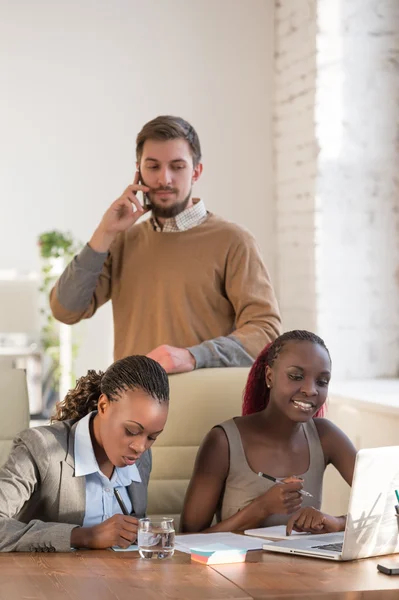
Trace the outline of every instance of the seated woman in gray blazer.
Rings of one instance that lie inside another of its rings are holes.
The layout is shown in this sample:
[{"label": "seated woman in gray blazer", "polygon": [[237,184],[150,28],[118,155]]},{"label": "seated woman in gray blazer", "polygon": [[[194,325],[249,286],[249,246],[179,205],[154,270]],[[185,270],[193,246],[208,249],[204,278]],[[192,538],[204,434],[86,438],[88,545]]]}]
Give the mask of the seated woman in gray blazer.
[{"label": "seated woman in gray blazer", "polygon": [[165,426],[168,412],[169,386],[167,374],[158,363],[144,356],[130,356],[117,361],[103,373],[89,371],[57,406],[50,425],[25,430],[15,440],[7,462],[0,469],[0,551],[69,551],[76,547],[105,548],[115,545],[126,547],[136,540],[138,521],[146,512],[148,482],[151,469],[151,446]]}]

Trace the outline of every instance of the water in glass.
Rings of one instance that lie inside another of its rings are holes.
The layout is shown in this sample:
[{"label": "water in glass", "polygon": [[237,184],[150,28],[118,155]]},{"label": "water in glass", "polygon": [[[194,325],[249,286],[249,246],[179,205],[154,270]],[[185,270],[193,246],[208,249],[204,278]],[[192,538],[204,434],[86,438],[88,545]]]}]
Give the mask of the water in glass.
[{"label": "water in glass", "polygon": [[138,539],[139,552],[141,557],[148,559],[156,558],[163,559],[173,556],[174,552],[174,542],[175,534],[173,518],[153,519],[144,518],[139,520]]}]

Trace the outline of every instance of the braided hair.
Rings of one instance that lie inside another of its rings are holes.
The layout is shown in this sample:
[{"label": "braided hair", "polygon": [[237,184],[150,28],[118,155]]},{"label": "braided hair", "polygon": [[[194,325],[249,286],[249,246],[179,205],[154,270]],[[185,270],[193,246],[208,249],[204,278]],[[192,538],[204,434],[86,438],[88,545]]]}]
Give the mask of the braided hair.
[{"label": "braided hair", "polygon": [[[285,333],[280,336],[272,343],[267,345],[258,356],[253,365],[250,371],[244,392],[242,411],[242,415],[247,415],[261,411],[267,406],[269,400],[270,392],[266,385],[266,379],[265,374],[266,366],[272,367],[272,366],[286,344],[291,341],[305,341],[320,345],[327,353],[331,360],[329,352],[323,340],[315,334],[304,330],[294,330]],[[324,416],[325,412],[325,405],[323,405],[314,416],[319,417]]]},{"label": "braided hair", "polygon": [[164,369],[153,359],[143,356],[129,356],[113,363],[105,372],[89,370],[87,375],[78,379],[75,388],[69,391],[63,400],[56,404],[55,413],[51,418],[51,422],[72,419],[81,419],[91,411],[96,410],[98,401],[101,395],[105,394],[109,401],[117,401],[122,393],[129,390],[142,390],[160,403],[169,401],[169,384],[168,377]]}]

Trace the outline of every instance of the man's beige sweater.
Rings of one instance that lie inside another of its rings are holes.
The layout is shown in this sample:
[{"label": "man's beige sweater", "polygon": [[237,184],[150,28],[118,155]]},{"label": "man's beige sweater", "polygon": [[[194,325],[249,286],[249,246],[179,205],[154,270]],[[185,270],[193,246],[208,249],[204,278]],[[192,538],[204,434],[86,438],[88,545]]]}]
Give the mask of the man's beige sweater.
[{"label": "man's beige sweater", "polygon": [[[205,222],[189,230],[173,233],[155,232],[149,221],[133,226],[130,230],[119,235],[111,248],[108,256],[96,253],[87,245],[69,265],[51,293],[51,306],[54,316],[60,321],[71,324],[92,316],[98,308],[108,300],[112,299],[114,326],[114,354],[116,359],[132,354],[145,354],[162,344],[190,348],[222,336],[230,336],[244,348],[251,358],[255,358],[262,348],[280,333],[280,318],[277,304],[268,273],[252,235],[241,227],[210,213]],[[201,357],[192,353],[201,364]],[[196,366],[212,366],[207,363]]]}]

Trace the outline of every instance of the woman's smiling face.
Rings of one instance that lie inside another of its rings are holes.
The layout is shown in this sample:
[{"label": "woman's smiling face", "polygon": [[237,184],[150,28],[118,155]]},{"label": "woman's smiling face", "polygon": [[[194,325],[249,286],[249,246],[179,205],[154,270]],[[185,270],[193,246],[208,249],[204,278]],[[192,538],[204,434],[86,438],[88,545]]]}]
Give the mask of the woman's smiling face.
[{"label": "woman's smiling face", "polygon": [[326,401],[328,392],[328,387],[331,375],[331,362],[328,352],[319,344],[308,341],[288,341],[281,350],[272,366],[266,366],[266,382],[270,390],[269,408],[277,409],[288,417],[291,421],[304,422],[310,420],[318,411]]}]

